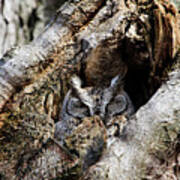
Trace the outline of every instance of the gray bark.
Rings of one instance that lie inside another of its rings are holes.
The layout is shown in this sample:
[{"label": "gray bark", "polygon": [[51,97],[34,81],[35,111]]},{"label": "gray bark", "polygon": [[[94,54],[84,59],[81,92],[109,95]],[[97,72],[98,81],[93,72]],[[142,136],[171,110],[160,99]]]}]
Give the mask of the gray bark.
[{"label": "gray bark", "polygon": [[39,0],[41,1],[31,0],[27,0],[23,1],[19,0],[15,0],[12,2],[8,0],[1,0],[0,3],[0,32],[1,36],[0,41],[0,57],[8,50],[15,46],[25,44],[32,40],[40,34],[43,30],[46,24],[52,19],[55,14],[56,11],[60,6],[63,2],[63,0],[59,1],[55,0],[51,1]]},{"label": "gray bark", "polygon": [[[101,137],[101,143],[107,143],[106,148],[100,152],[101,157],[99,161],[88,169],[83,168],[84,159],[73,157],[64,149],[60,147],[54,138],[55,123],[59,120],[59,115],[64,97],[69,88],[68,82],[72,75],[76,74],[85,80],[87,86],[98,86],[107,81],[118,74],[123,75],[128,71],[125,81],[125,88],[129,91],[136,108],[145,103],[161,84],[162,80],[168,70],[167,66],[171,66],[179,48],[178,11],[170,4],[158,1],[139,3],[132,1],[110,1],[96,0],[92,1],[85,0],[67,2],[58,10],[57,14],[40,35],[27,45],[11,50],[1,59],[0,72],[0,179],[51,179],[55,178],[66,179],[113,179],[164,179],[179,179],[179,136],[180,132],[179,119],[180,114],[179,93],[180,85],[179,58],[169,74],[169,80],[163,84],[148,102],[138,110],[134,116],[127,120],[120,136],[106,139],[106,128],[99,117],[95,116],[86,118],[71,137],[67,140],[75,139],[75,144],[79,144],[79,148],[84,147],[77,137],[82,129],[85,137],[92,133]],[[130,91],[134,85],[138,86],[138,91]],[[135,74],[139,74],[136,80],[138,84],[134,83]]]}]

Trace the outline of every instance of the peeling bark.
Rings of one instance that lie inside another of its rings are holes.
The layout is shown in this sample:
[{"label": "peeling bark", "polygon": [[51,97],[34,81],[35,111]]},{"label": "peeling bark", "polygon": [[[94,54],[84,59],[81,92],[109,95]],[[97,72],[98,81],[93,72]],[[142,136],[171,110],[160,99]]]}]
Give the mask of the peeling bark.
[{"label": "peeling bark", "polygon": [[[179,160],[176,148],[179,148],[179,101],[179,71],[175,72],[168,82],[162,86],[148,103],[139,110],[127,123],[120,137],[112,140],[107,139],[107,147],[99,162],[90,168],[87,175],[81,164],[83,160],[77,157],[72,157],[54,140],[54,126],[59,119],[59,115],[64,97],[69,88],[69,80],[73,74],[79,75],[83,80],[86,86],[98,86],[104,83],[109,83],[112,78],[118,74],[125,76],[125,87],[137,108],[147,101],[160,85],[167,71],[167,66],[173,65],[173,60],[179,48],[178,13],[174,6],[164,1],[143,2],[125,1],[84,0],[80,1],[71,1],[62,5],[53,21],[48,25],[40,35],[29,44],[11,50],[5,54],[1,60],[0,67],[0,165],[0,177],[6,179],[51,179],[55,178],[66,179],[71,178],[77,179],[81,177],[88,179],[123,179],[166,178],[166,174],[162,175],[167,168],[163,165],[169,161],[172,156],[167,157],[169,150],[175,154],[177,165]],[[98,117],[92,117],[100,134],[105,134]],[[93,131],[94,127],[90,125],[86,133]],[[132,90],[133,86],[137,86],[137,91]],[[178,177],[178,170],[173,173]]]},{"label": "peeling bark", "polygon": [[28,0],[24,1],[18,0],[13,1],[13,3],[10,1],[5,0],[1,0],[0,3],[0,32],[1,36],[0,41],[0,57],[8,50],[18,45],[26,44],[31,41],[39,35],[45,27],[46,24],[52,19],[55,14],[56,11],[60,6],[63,2],[63,0],[59,1],[55,0],[49,2],[49,1],[42,0],[38,1],[32,0]]}]

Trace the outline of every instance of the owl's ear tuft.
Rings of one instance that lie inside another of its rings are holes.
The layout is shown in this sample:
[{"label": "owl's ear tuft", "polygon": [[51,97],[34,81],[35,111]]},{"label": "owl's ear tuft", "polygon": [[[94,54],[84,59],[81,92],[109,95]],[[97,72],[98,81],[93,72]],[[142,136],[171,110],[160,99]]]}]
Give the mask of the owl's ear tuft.
[{"label": "owl's ear tuft", "polygon": [[114,77],[111,81],[110,87],[114,88],[115,87],[120,86],[118,85],[123,85],[123,77],[120,75],[118,75]]},{"label": "owl's ear tuft", "polygon": [[80,78],[76,75],[73,75],[70,82],[73,88],[81,88],[82,83]]}]

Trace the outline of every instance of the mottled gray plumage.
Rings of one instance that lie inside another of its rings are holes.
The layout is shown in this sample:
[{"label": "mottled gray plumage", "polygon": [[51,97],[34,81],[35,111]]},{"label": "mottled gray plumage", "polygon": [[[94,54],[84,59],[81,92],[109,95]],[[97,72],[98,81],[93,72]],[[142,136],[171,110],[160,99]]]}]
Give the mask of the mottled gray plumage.
[{"label": "mottled gray plumage", "polygon": [[64,99],[62,110],[60,116],[60,121],[56,124],[55,137],[62,141],[68,135],[70,135],[74,128],[80,124],[83,118],[88,117],[95,115],[99,115],[105,123],[110,119],[115,116],[123,114],[128,117],[134,113],[134,107],[127,93],[124,91],[122,78],[119,74],[112,79],[109,87],[88,87],[82,88],[81,85],[82,84],[81,79],[77,76],[73,76],[71,80],[72,89],[68,91],[68,92]]},{"label": "mottled gray plumage", "polygon": [[82,159],[83,167],[87,167],[95,162],[99,158],[101,153],[107,142],[106,137],[108,131],[108,127],[114,127],[114,125],[119,126],[116,128],[112,128],[113,130],[109,136],[118,134],[121,129],[121,123],[113,121],[115,116],[124,115],[127,117],[133,113],[134,109],[131,101],[127,94],[123,89],[123,84],[122,77],[118,75],[111,80],[109,87],[82,87],[81,79],[77,76],[73,76],[71,80],[71,84],[72,88],[69,90],[64,99],[63,104],[58,123],[56,123],[55,134],[55,142],[73,158],[77,157]]}]

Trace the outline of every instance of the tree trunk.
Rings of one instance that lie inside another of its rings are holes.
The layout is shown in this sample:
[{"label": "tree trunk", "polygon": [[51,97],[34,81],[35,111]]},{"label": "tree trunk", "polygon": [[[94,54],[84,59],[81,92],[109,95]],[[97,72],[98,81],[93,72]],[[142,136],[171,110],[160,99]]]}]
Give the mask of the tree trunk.
[{"label": "tree trunk", "polygon": [[1,36],[0,41],[0,57],[8,50],[13,47],[19,45],[21,45],[30,41],[31,41],[41,33],[45,26],[52,18],[55,14],[55,12],[60,6],[63,2],[63,0],[58,1],[56,0],[49,1],[41,0],[37,2],[38,1],[32,0],[27,0],[23,1],[19,0],[14,0],[13,3],[11,1],[1,0],[0,3],[0,32]]},{"label": "tree trunk", "polygon": [[[101,0],[70,1],[61,6],[53,20],[49,23],[41,34],[28,44],[12,49],[3,56],[0,62],[0,179],[110,179],[163,179],[178,178],[180,158],[178,154],[180,149],[179,144],[180,129],[179,122],[180,111],[179,96],[180,83],[179,60],[177,54],[179,47],[179,15],[175,7],[166,0],[148,2],[143,0],[138,2],[121,0],[106,1]],[[66,95],[71,86],[69,81],[74,74],[78,75],[83,82],[83,86],[96,88],[105,84],[109,84],[116,75],[124,76],[124,89],[129,95],[137,111],[132,117],[118,116],[116,121],[121,124],[123,118],[125,121],[121,132],[118,136],[108,137],[110,129],[98,115],[83,118],[80,125],[78,124],[73,133],[64,140],[70,144],[67,148],[63,147],[54,136],[55,128],[62,119],[58,116],[63,110],[62,106]],[[171,72],[168,80],[165,84],[164,79],[168,77],[168,70]],[[37,30],[31,28],[31,33]],[[13,41],[14,45],[20,41]],[[1,52],[5,52],[6,46]],[[90,141],[88,136],[93,137]]]}]

